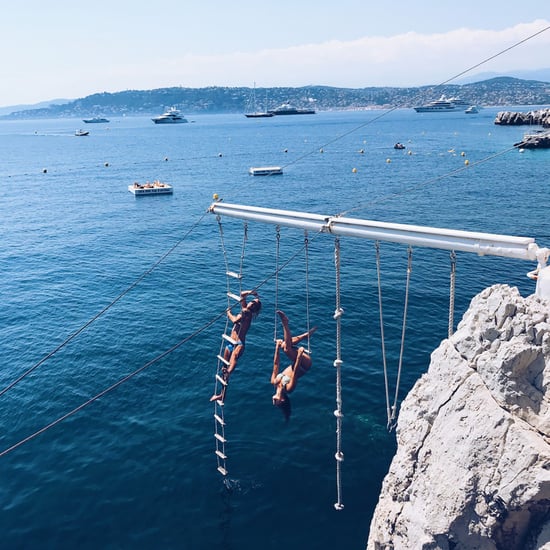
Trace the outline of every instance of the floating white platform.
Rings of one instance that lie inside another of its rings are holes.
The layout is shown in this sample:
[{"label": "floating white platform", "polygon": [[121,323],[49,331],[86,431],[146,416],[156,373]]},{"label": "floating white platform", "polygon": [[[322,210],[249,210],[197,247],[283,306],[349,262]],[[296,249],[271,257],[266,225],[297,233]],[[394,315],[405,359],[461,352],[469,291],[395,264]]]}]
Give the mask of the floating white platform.
[{"label": "floating white platform", "polygon": [[169,194],[173,194],[173,189],[171,185],[158,181],[154,181],[156,182],[142,184],[136,183],[132,184],[128,186],[128,190],[137,196],[148,195]]},{"label": "floating white platform", "polygon": [[250,167],[249,173],[254,176],[261,176],[282,175],[283,173],[282,167],[276,166],[265,166],[263,167]]}]

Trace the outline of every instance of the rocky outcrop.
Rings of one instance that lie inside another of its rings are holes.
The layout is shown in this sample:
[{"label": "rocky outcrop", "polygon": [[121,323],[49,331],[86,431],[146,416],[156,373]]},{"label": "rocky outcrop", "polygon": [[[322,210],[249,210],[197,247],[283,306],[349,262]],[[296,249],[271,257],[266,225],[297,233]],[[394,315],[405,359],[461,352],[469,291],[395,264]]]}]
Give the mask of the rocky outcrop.
[{"label": "rocky outcrop", "polygon": [[530,149],[550,148],[550,130],[548,131],[541,131],[530,134],[525,135],[522,141],[514,144],[514,147]]},{"label": "rocky outcrop", "polygon": [[514,112],[506,111],[498,112],[495,119],[494,124],[499,125],[540,125],[546,128],[550,128],[550,109],[542,109],[538,110],[530,111],[524,113],[520,112]]},{"label": "rocky outcrop", "polygon": [[384,482],[378,504],[371,524],[367,549],[372,550],[526,550],[550,548],[550,303],[533,295],[524,299],[516,289],[502,284],[487,289],[475,297],[453,336],[445,341],[433,352],[429,369],[416,384],[402,404],[397,430],[398,449]]}]

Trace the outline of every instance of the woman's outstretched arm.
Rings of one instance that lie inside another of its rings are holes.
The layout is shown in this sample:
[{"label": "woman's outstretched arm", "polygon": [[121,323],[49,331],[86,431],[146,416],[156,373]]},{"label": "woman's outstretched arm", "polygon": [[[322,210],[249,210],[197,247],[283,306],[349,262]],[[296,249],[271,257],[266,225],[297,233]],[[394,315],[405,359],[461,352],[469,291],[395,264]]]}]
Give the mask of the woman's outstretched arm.
[{"label": "woman's outstretched arm", "polygon": [[282,344],[282,340],[277,339],[276,343],[273,362],[273,368],[271,378],[271,384],[275,384],[277,375],[278,375],[279,370],[280,366],[280,348]]}]

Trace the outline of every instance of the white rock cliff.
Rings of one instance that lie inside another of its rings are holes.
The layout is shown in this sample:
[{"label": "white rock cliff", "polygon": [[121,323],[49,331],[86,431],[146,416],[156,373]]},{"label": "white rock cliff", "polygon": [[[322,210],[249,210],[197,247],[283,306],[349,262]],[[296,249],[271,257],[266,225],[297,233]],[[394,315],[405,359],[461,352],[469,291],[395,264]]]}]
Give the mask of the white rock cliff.
[{"label": "white rock cliff", "polygon": [[517,289],[504,285],[494,285],[475,297],[453,336],[443,342],[432,354],[429,370],[416,384],[402,404],[397,429],[398,449],[385,480],[370,528],[367,550],[517,550],[550,549],[550,303],[536,296],[522,298]]}]

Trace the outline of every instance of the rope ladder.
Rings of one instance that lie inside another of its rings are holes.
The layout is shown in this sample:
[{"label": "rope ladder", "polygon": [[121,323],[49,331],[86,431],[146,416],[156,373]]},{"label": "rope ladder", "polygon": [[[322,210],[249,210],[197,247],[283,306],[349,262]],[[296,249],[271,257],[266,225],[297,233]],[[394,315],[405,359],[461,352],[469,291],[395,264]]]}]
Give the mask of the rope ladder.
[{"label": "rope ladder", "polygon": [[[215,377],[214,395],[221,395],[221,398],[214,400],[214,422],[215,454],[217,458],[217,469],[224,477],[228,475],[226,445],[227,441],[226,434],[226,423],[224,409],[225,393],[228,385],[227,372],[230,363],[224,356],[226,344],[237,344],[230,336],[232,325],[226,315],[225,328],[221,340],[220,348],[217,357],[217,367]],[[217,215],[217,220],[220,233],[220,237],[225,265],[226,281],[226,293],[228,305],[228,311],[237,303],[241,302],[242,282],[242,277],[246,244],[248,236],[247,223],[244,223],[243,238],[238,271],[231,271],[225,242],[221,217]]]}]

